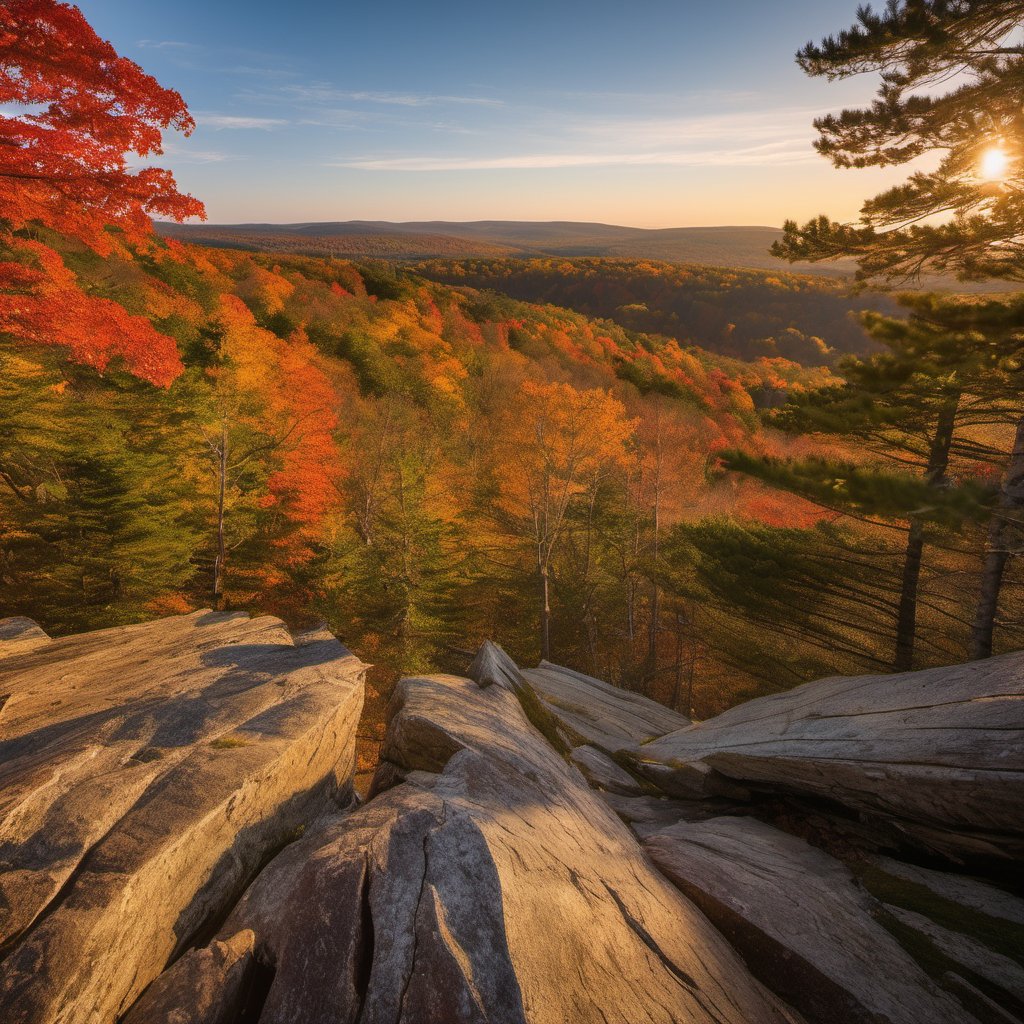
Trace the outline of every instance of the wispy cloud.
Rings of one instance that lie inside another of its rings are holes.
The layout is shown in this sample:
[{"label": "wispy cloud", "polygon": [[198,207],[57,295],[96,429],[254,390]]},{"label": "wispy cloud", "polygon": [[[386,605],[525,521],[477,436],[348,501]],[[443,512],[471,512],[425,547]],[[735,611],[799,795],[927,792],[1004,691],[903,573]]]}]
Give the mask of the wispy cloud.
[{"label": "wispy cloud", "polygon": [[174,50],[184,52],[200,52],[205,48],[196,44],[173,40],[154,40],[144,39],[138,41],[137,44],[140,48],[147,49],[151,49]]},{"label": "wispy cloud", "polygon": [[490,107],[505,106],[502,100],[483,97],[404,92],[357,91],[339,89],[328,83],[315,82],[304,84],[291,84],[281,87],[281,97],[292,101],[317,104],[364,103],[414,108],[447,105]]},{"label": "wispy cloud", "polygon": [[[475,133],[488,139],[488,150],[439,155],[429,149],[404,153],[348,155],[332,165],[357,170],[427,172],[546,169],[578,167],[627,166],[729,167],[810,164],[818,159],[811,146],[813,131],[810,126],[813,111],[794,109],[753,110],[702,115],[635,118],[624,115],[590,114],[557,110],[519,112],[509,109],[507,123],[490,122],[490,131]],[[525,140],[517,151],[515,139]]]},{"label": "wispy cloud", "polygon": [[[208,164],[219,163],[239,159],[239,155],[217,150],[195,148],[189,141],[183,144],[173,143],[165,143],[163,156],[173,158],[174,165],[183,164]],[[161,158],[157,157],[154,162],[159,163]]]},{"label": "wispy cloud", "polygon": [[267,79],[278,79],[300,77],[298,72],[284,68],[274,68],[263,66],[240,64],[222,69],[228,74],[244,76],[252,76]]},{"label": "wispy cloud", "polygon": [[819,110],[788,108],[768,111],[753,110],[693,116],[661,117],[592,117],[575,120],[571,127],[573,133],[582,137],[613,138],[635,146],[656,146],[677,144],[681,141],[689,142],[718,140],[728,147],[757,141],[778,139],[782,136],[802,138],[807,144],[813,136],[812,120]]},{"label": "wispy cloud", "polygon": [[341,129],[365,129],[372,119],[365,113],[347,108],[338,109],[324,108],[315,108],[303,112],[298,119],[299,124],[304,126]]},{"label": "wispy cloud", "polygon": [[202,127],[206,127],[215,130],[236,130],[253,129],[266,131],[285,126],[290,123],[285,119],[248,116],[227,115],[210,113],[197,113],[196,118],[198,124]]},{"label": "wispy cloud", "polygon": [[423,107],[445,105],[475,106],[497,108],[505,105],[503,101],[496,99],[472,96],[420,94],[412,93],[352,92],[345,95],[353,101],[360,101],[372,103],[410,107]]},{"label": "wispy cloud", "polygon": [[788,165],[814,162],[817,156],[808,149],[804,140],[786,140],[753,147],[730,149],[697,149],[657,152],[538,153],[488,157],[439,157],[423,156],[380,158],[362,158],[334,161],[330,166],[369,171],[441,172],[452,171],[555,169],[562,168],[612,166],[749,166]]}]

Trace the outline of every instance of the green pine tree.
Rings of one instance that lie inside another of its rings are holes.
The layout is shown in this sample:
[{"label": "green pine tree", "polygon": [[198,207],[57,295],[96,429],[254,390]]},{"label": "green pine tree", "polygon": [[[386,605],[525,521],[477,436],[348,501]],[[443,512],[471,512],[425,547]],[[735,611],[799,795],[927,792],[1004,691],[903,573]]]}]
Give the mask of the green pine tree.
[{"label": "green pine tree", "polygon": [[870,335],[886,347],[882,353],[841,363],[844,385],[819,390],[790,403],[774,420],[789,430],[854,439],[869,458],[863,463],[812,458],[788,465],[735,453],[727,464],[829,507],[875,522],[905,523],[907,532],[895,629],[894,667],[900,671],[913,667],[917,605],[923,553],[928,529],[954,529],[984,513],[987,495],[975,480],[950,473],[952,463],[999,462],[1004,453],[984,441],[985,431],[1015,419],[1022,390],[1021,358],[1024,343],[1015,326],[1021,307],[942,298],[932,295],[907,295],[900,298],[911,314],[906,320],[869,313],[865,319]]},{"label": "green pine tree", "polygon": [[1018,34],[1024,20],[1024,4],[1016,0],[889,0],[881,11],[860,7],[854,27],[799,50],[796,61],[808,75],[835,80],[876,72],[882,78],[874,104],[817,119],[817,150],[838,168],[899,166],[932,153],[940,158],[935,170],[913,172],[904,183],[865,201],[857,224],[842,224],[824,214],[802,226],[787,221],[784,239],[772,248],[775,255],[791,260],[825,260],[843,256],[856,258],[862,278],[908,279],[926,270],[954,272],[967,279],[995,277],[1024,281],[1024,150],[1021,145],[1021,79],[1024,57]]},{"label": "green pine tree", "polygon": [[116,373],[103,378],[86,369],[58,371],[53,364],[5,351],[0,360],[0,418],[6,426],[0,437],[0,513],[4,518],[0,542],[0,614],[28,614],[58,633],[140,620],[150,611],[150,602],[183,591],[195,571],[190,559],[197,538],[187,522],[188,494],[182,482],[180,425],[183,417],[175,396]]}]

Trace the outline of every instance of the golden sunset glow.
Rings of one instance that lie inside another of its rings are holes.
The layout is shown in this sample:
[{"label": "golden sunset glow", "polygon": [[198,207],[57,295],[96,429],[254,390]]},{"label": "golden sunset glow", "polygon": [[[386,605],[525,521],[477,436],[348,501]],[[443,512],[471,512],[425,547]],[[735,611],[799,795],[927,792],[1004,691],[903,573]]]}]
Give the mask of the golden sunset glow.
[{"label": "golden sunset glow", "polygon": [[1006,178],[1009,162],[1007,154],[1000,147],[994,147],[987,150],[982,156],[980,164],[980,173],[983,178],[990,181],[998,181]]}]

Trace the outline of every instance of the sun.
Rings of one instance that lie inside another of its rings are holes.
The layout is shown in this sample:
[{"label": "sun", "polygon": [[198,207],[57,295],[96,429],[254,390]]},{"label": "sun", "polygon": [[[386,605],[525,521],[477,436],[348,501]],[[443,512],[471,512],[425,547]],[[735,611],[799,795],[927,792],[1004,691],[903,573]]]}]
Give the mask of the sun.
[{"label": "sun", "polygon": [[982,178],[991,181],[999,181],[1005,178],[1009,164],[1009,159],[1007,155],[1001,148],[994,147],[985,151],[980,162],[980,173]]}]

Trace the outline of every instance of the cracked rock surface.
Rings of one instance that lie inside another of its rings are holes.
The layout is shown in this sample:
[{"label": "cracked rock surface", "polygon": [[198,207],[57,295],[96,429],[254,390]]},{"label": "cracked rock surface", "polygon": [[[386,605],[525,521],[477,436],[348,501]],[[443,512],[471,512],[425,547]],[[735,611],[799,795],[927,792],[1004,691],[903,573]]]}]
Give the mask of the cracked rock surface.
[{"label": "cracked rock surface", "polygon": [[570,746],[588,745],[608,753],[628,748],[689,726],[691,721],[682,715],[643,696],[563,667],[544,661],[535,669],[525,669],[521,673],[557,720]]},{"label": "cracked rock surface", "polygon": [[0,1021],[32,1024],[753,1024],[1024,1024],[1024,902],[1007,892],[1020,887],[1024,655],[903,676],[830,679],[745,705],[696,726],[641,697],[553,665],[522,671],[495,644],[485,643],[466,674],[407,678],[397,686],[371,798],[359,806],[350,792],[364,666],[323,629],[293,638],[277,619],[200,613],[55,641],[23,618],[0,622]]},{"label": "cracked rock surface", "polygon": [[673,774],[688,779],[696,765],[744,785],[826,799],[886,822],[923,851],[957,857],[1024,860],[1024,651],[966,664],[901,674],[828,678],[742,704],[711,720],[681,729],[634,748],[639,771],[666,788]]},{"label": "cracked rock surface", "polygon": [[696,903],[745,956],[756,972],[813,1022],[841,1021],[862,1024],[916,1024],[925,1020],[938,1024],[964,1024],[972,1020],[957,1001],[942,991],[874,917],[875,902],[855,884],[851,872],[833,857],[760,821],[726,816],[702,822],[682,822],[647,837],[644,846],[656,865]]},{"label": "cracked rock surface", "polygon": [[23,619],[0,624],[0,1017],[6,1024],[111,1021],[121,1015],[175,955],[228,910],[257,870],[310,817],[350,799],[355,729],[362,703],[364,666],[333,638],[294,639],[278,619],[200,612],[155,622],[52,640]]},{"label": "cracked rock surface", "polygon": [[[634,837],[527,720],[514,694],[500,685],[482,689],[469,679],[439,676],[404,680],[397,693],[383,755],[406,778],[350,815],[341,816],[290,847],[261,874],[221,930],[221,940],[248,931],[255,933],[257,953],[272,978],[259,1019],[262,1024],[501,1021],[552,1024],[583,1022],[679,1021],[755,1024],[798,1020],[751,976],[737,955],[699,912],[649,865]],[[170,973],[194,970],[183,960]],[[178,978],[176,992],[189,987]]]}]

